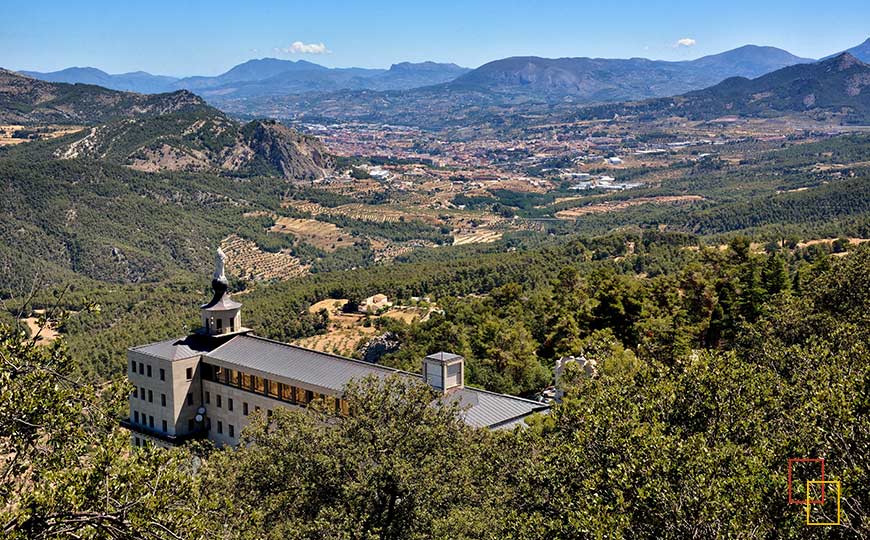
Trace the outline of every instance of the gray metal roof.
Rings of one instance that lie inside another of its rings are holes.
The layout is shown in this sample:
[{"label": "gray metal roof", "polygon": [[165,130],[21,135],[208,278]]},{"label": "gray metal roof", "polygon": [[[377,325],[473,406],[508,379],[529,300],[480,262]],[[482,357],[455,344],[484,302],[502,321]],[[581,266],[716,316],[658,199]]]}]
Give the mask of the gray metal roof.
[{"label": "gray metal roof", "polygon": [[448,362],[453,360],[463,358],[459,355],[455,354],[441,351],[443,352],[438,352],[427,356],[426,358],[432,359],[441,362]]},{"label": "gray metal roof", "polygon": [[205,353],[215,348],[224,341],[194,334],[185,337],[166,340],[132,348],[130,350],[156,357],[168,360],[177,360],[194,357]]},{"label": "gray metal roof", "polygon": [[209,303],[201,305],[201,309],[212,311],[224,311],[237,309],[241,308],[242,304],[232,299],[228,292],[224,292],[219,298],[216,294]]},{"label": "gray metal roof", "polygon": [[[202,353],[204,360],[251,370],[270,375],[335,392],[340,393],[349,382],[371,376],[383,378],[396,373],[421,380],[420,374],[410,373],[366,362],[312,350],[251,335],[236,335],[219,347],[197,352],[176,340],[170,340],[141,347],[134,350],[148,350],[147,354],[164,353],[174,353],[178,359]],[[458,400],[465,423],[475,427],[504,428],[520,424],[523,418],[534,412],[548,409],[548,405],[522,398],[466,387],[450,393],[444,401]],[[457,356],[449,353],[442,353],[446,356]]]},{"label": "gray metal roof", "polygon": [[352,380],[374,375],[382,378],[394,374],[396,370],[357,360],[346,358],[254,336],[246,335],[237,337],[207,354],[206,358],[255,370],[265,374],[269,374],[334,391],[338,393]]},{"label": "gray metal roof", "polygon": [[463,410],[462,415],[465,422],[473,427],[488,427],[492,428],[511,427],[523,418],[534,412],[550,408],[546,404],[512,396],[466,387],[451,394]]}]

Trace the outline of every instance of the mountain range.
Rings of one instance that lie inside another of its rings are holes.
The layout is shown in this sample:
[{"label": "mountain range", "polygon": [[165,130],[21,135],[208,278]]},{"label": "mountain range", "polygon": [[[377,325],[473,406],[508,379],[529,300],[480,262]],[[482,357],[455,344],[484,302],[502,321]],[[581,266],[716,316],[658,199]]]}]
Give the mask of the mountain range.
[{"label": "mountain range", "polygon": [[[670,96],[708,87],[733,76],[754,78],[786,66],[813,61],[774,47],[747,45],[732,50],[688,61],[669,62],[635,58],[628,59],[511,57],[493,61],[472,70],[452,64],[430,62],[393,64],[389,69],[349,68],[330,68],[303,60],[294,61],[272,58],[253,59],[240,64],[217,76],[168,77],[140,71],[120,74],[109,74],[93,67],[73,67],[49,73],[22,71],[25,75],[51,82],[95,84],[105,88],[142,93],[156,93],[190,90],[219,106],[250,100],[254,110],[283,97],[312,93],[337,93],[338,97],[354,91],[402,92],[432,86],[445,93],[480,91],[495,94],[499,99],[567,100],[584,103],[623,101]],[[845,51],[865,62],[870,61],[870,38],[862,44]]]},{"label": "mountain range", "polygon": [[85,125],[90,127],[50,142],[39,143],[36,147],[38,151],[50,151],[54,157],[62,159],[86,158],[104,161],[144,171],[201,171],[239,175],[272,175],[294,180],[312,180],[323,176],[331,166],[331,160],[322,144],[315,138],[302,135],[276,122],[256,120],[242,125],[191,92],[182,90],[170,93],[146,95],[111,90],[91,85],[46,82],[0,69],[0,123],[30,125],[52,123]]},{"label": "mountain range", "polygon": [[303,60],[293,61],[270,58],[262,58],[244,62],[217,76],[197,76],[178,78],[150,74],[145,72],[137,72],[112,75],[92,67],[73,67],[50,73],[26,71],[20,73],[49,82],[79,83],[99,85],[111,89],[144,93],[158,93],[179,90],[191,90],[207,98],[214,96],[240,97],[348,89],[401,90],[451,81],[470,70],[453,64],[429,62],[415,63],[406,62],[395,64],[388,69],[348,68],[329,68]]},{"label": "mountain range", "polygon": [[723,53],[683,62],[654,61],[641,58],[624,59],[512,57],[488,63],[444,85],[453,90],[481,90],[508,95],[526,94],[535,99],[559,100],[570,99],[585,102],[618,101],[673,95],[709,86],[731,76],[755,77],[786,66],[813,61],[795,56],[781,49],[748,45]]},{"label": "mountain range", "polygon": [[680,116],[695,120],[709,120],[724,117],[766,117],[797,113],[805,113],[822,118],[837,117],[842,123],[865,123],[870,121],[870,66],[849,53],[842,54],[814,63],[789,66],[754,79],[731,77],[711,87],[677,96],[629,103],[597,106],[581,110],[575,115],[575,119],[609,118],[615,115],[666,116]]}]

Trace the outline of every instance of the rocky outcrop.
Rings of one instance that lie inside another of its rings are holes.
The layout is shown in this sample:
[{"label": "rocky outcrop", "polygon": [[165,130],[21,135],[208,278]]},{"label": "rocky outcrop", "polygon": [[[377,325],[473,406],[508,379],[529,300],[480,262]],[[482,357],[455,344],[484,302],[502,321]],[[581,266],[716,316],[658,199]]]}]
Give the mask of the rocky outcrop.
[{"label": "rocky outcrop", "polygon": [[387,332],[370,340],[360,349],[360,357],[367,362],[376,363],[385,355],[399,350],[401,343],[395,333],[391,332]]},{"label": "rocky outcrop", "polygon": [[303,135],[277,122],[258,120],[246,124],[242,129],[245,145],[252,151],[250,167],[261,165],[278,172],[286,178],[297,180],[314,180],[322,177],[333,167],[333,163],[321,142],[315,138]]}]

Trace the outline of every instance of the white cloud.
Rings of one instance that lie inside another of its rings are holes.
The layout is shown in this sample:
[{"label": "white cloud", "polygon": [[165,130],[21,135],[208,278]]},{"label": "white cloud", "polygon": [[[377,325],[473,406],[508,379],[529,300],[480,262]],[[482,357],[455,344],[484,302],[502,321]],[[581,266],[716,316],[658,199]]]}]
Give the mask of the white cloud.
[{"label": "white cloud", "polygon": [[681,38],[674,44],[674,48],[685,47],[690,47],[696,45],[696,40],[691,38]]},{"label": "white cloud", "polygon": [[294,41],[289,47],[283,48],[276,48],[274,52],[289,54],[327,54],[332,52],[322,42],[318,43],[310,43],[306,44],[301,41]]}]

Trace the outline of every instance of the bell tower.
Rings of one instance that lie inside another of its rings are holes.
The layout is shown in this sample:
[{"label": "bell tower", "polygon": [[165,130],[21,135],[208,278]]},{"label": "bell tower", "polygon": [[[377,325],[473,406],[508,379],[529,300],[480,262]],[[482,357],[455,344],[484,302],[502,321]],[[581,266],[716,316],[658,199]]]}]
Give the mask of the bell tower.
[{"label": "bell tower", "polygon": [[201,316],[203,332],[210,336],[219,336],[248,330],[241,326],[241,317],[240,312],[242,304],[233,300],[228,290],[228,281],[225,274],[226,254],[218,247],[215,258],[215,269],[212,281],[213,297],[209,303],[201,305]]}]

